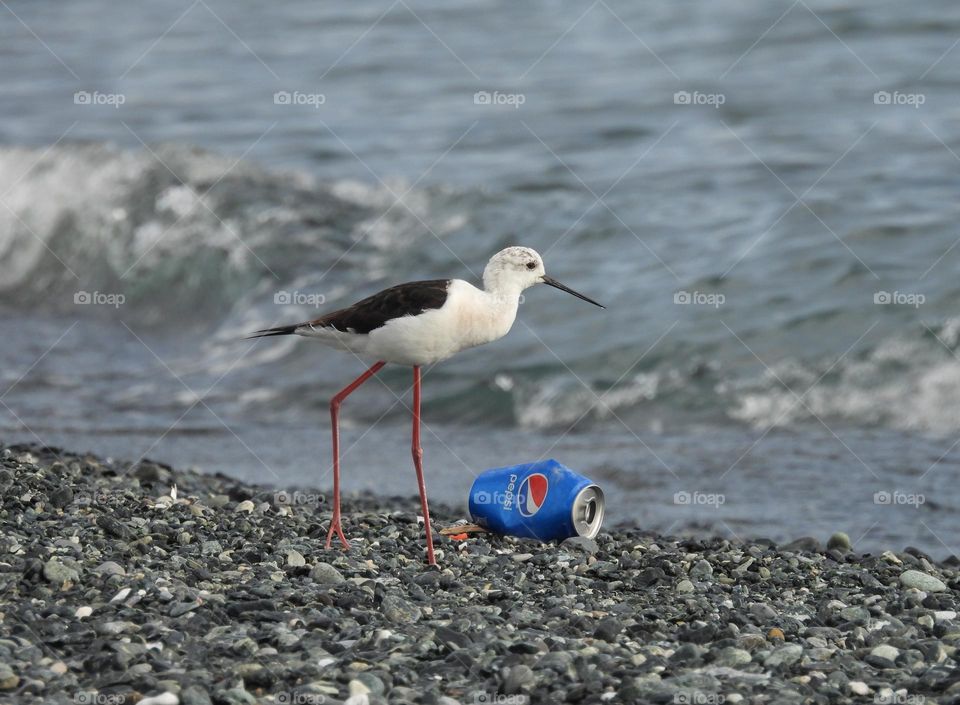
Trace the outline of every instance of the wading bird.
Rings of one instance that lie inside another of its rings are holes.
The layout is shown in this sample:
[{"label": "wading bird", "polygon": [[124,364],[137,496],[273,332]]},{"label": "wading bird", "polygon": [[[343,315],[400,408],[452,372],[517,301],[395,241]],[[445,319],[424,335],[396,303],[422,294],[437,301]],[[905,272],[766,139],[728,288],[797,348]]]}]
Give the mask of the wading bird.
[{"label": "wading bird", "polygon": [[339,436],[339,410],[343,400],[388,363],[413,367],[413,410],[412,450],[425,526],[428,563],[436,565],[422,464],[423,456],[420,439],[421,413],[421,367],[444,360],[463,350],[497,340],[507,333],[515,320],[522,291],[542,282],[602,308],[601,304],[547,276],[541,256],[530,248],[516,246],[506,248],[494,255],[484,269],[482,290],[461,279],[443,279],[411,282],[391,287],[347,307],[306,322],[259,330],[250,338],[297,335],[316,339],[329,346],[375,361],[367,370],[333,397],[330,403],[333,449],[333,512],[326,545],[329,549],[334,535],[338,536],[345,549],[350,548],[341,527]]}]

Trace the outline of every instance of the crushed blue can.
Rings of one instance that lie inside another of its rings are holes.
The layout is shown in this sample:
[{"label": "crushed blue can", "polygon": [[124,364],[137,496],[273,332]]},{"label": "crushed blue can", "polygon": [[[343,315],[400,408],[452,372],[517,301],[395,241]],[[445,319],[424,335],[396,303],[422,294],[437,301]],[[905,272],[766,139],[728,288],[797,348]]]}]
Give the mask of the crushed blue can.
[{"label": "crushed blue can", "polygon": [[603,491],[589,479],[564,466],[555,459],[487,470],[478,476],[472,486],[469,499],[469,511],[473,522],[495,533],[544,540],[558,540],[578,536],[593,538],[598,534],[603,520],[605,504]]}]

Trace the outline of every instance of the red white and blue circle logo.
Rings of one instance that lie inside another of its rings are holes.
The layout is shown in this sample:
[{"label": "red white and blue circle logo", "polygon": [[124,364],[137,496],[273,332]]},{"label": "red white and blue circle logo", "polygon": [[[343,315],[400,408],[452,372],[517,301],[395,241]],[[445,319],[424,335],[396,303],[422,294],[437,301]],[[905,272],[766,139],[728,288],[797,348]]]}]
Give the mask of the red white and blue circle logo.
[{"label": "red white and blue circle logo", "polygon": [[549,482],[546,476],[540,473],[534,473],[525,478],[521,483],[517,491],[517,505],[521,514],[526,517],[530,517],[534,515],[540,510],[544,503],[547,495]]}]

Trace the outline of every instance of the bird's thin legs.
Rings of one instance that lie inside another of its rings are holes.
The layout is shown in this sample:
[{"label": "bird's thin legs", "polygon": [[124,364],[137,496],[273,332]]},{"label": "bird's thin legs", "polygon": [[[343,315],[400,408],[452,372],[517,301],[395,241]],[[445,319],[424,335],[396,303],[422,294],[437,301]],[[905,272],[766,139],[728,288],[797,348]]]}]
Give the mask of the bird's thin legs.
[{"label": "bird's thin legs", "polygon": [[420,437],[421,415],[421,370],[419,366],[413,366],[413,417],[412,440],[412,455],[416,471],[426,534],[428,564],[436,565],[431,529],[430,517],[424,479],[422,462],[423,456]]},{"label": "bird's thin legs", "polygon": [[327,550],[331,547],[332,538],[334,534],[338,536],[345,550],[350,548],[342,530],[340,504],[339,421],[339,412],[340,406],[344,399],[370,378],[386,364],[384,361],[378,361],[346,387],[339,392],[331,399],[330,408],[332,427],[333,465],[333,513],[326,543]]}]

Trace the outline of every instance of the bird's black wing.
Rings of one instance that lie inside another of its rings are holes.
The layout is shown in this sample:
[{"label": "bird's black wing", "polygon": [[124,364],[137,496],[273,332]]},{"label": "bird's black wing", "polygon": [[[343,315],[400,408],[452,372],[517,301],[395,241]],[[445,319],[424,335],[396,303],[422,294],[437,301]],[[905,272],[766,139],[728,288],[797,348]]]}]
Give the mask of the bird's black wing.
[{"label": "bird's black wing", "polygon": [[450,282],[449,278],[405,283],[388,288],[362,300],[346,308],[340,309],[310,321],[258,331],[253,337],[263,337],[293,334],[300,326],[309,326],[319,328],[332,328],[340,331],[366,334],[384,325],[390,320],[410,315],[418,315],[424,311],[442,307],[446,301]]},{"label": "bird's black wing", "polygon": [[411,282],[391,287],[364,299],[351,306],[331,313],[309,322],[309,325],[317,327],[331,327],[341,331],[365,334],[382,326],[392,319],[412,315],[417,315],[427,310],[440,308],[446,302],[450,279]]}]

